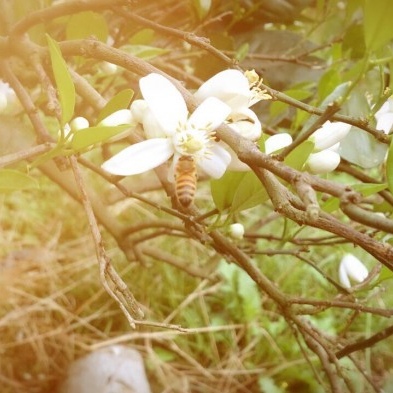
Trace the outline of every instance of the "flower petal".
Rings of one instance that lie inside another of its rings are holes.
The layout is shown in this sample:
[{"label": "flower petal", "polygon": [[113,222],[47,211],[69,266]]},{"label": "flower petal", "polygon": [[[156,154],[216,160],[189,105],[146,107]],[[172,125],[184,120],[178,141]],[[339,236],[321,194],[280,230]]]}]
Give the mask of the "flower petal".
[{"label": "flower petal", "polygon": [[153,113],[152,112],[149,108],[146,108],[144,116],[142,120],[143,128],[147,139],[158,138],[169,136],[167,132],[163,129],[161,125],[157,120]]},{"label": "flower petal", "polygon": [[162,127],[167,132],[174,132],[180,123],[185,123],[188,115],[188,110],[185,102],[181,94],[173,84],[166,78],[161,75],[154,73],[152,73],[147,76],[140,79],[140,88],[143,96],[155,117]]},{"label": "flower petal", "polygon": [[342,286],[346,288],[350,288],[351,286],[345,267],[343,263],[340,263],[339,270],[339,280]]},{"label": "flower petal", "polygon": [[376,128],[377,130],[381,130],[386,134],[388,134],[392,128],[393,124],[393,112],[389,112],[380,116],[377,122]]},{"label": "flower petal", "polygon": [[175,183],[175,172],[176,166],[179,160],[179,157],[182,156],[175,151],[171,165],[168,168],[167,180],[172,183]]},{"label": "flower petal", "polygon": [[101,126],[115,126],[135,123],[135,122],[132,115],[130,110],[128,109],[121,109],[111,114],[102,120],[98,125]]},{"label": "flower petal", "polygon": [[307,166],[309,170],[312,174],[322,174],[330,172],[334,170],[339,164],[341,159],[339,154],[333,151],[329,150],[324,150],[317,153],[311,154],[307,161]]},{"label": "flower petal", "polygon": [[266,154],[270,154],[287,146],[291,144],[293,140],[292,139],[291,135],[287,133],[280,133],[282,134],[277,134],[270,137],[265,141],[265,150]]},{"label": "flower petal", "polygon": [[133,101],[130,107],[130,111],[136,122],[141,123],[142,123],[148,106],[147,101],[140,99]]},{"label": "flower petal", "polygon": [[233,112],[237,112],[248,107],[251,94],[248,80],[243,73],[237,70],[225,70],[217,74],[204,83],[195,93],[195,97],[199,103],[210,97],[216,97],[231,107]]},{"label": "flower petal", "polygon": [[332,146],[341,141],[350,131],[352,126],[346,123],[340,122],[334,122],[326,121],[321,128],[316,131],[312,136],[311,139],[313,139],[315,144],[315,151],[321,151],[327,149]]},{"label": "flower petal", "polygon": [[231,108],[227,105],[216,98],[210,97],[203,101],[196,109],[191,115],[188,121],[188,125],[189,124],[197,129],[205,129],[209,131],[215,130],[219,126],[221,125],[231,112]]},{"label": "flower petal", "polygon": [[341,264],[344,268],[348,276],[359,283],[365,280],[368,275],[368,271],[364,264],[356,257],[354,255],[350,254],[346,254],[343,258],[341,262]]},{"label": "flower petal", "polygon": [[207,158],[205,157],[200,159],[197,163],[202,170],[209,176],[216,179],[221,177],[225,172],[231,160],[230,154],[222,147],[216,143],[211,149],[212,155]]},{"label": "flower petal", "polygon": [[250,108],[246,108],[240,113],[232,114],[231,118],[232,118],[233,122],[228,124],[232,129],[245,138],[254,141],[258,140],[261,136],[262,132],[262,127],[260,122],[256,114]]},{"label": "flower petal", "polygon": [[102,167],[107,172],[117,175],[125,176],[139,174],[154,168],[165,162],[167,160],[173,155],[173,149],[172,140],[165,138],[156,138],[143,141],[139,143],[129,146],[101,165]]}]

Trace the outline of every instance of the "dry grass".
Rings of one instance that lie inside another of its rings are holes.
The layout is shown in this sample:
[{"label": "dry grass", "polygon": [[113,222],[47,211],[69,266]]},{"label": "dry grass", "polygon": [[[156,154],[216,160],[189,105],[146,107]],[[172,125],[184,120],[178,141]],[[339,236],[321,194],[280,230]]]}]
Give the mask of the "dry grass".
[{"label": "dry grass", "polygon": [[[2,243],[3,253],[0,260],[0,393],[35,393],[54,392],[57,384],[62,378],[70,362],[88,352],[104,345],[120,342],[138,349],[144,357],[153,392],[203,392],[207,393],[240,392],[251,392],[261,369],[248,370],[245,364],[254,351],[253,345],[241,348],[247,329],[242,325],[226,325],[222,322],[222,328],[216,329],[210,319],[207,302],[210,296],[214,295],[219,284],[190,277],[182,272],[154,261],[145,270],[138,266],[118,263],[123,257],[116,247],[108,251],[123,271],[123,278],[127,279],[129,271],[133,268],[134,294],[146,306],[145,310],[149,319],[187,325],[187,321],[194,321],[194,326],[207,326],[198,333],[183,336],[180,332],[143,328],[131,332],[122,314],[100,285],[94,249],[87,228],[83,226],[83,212],[75,203],[60,194],[56,198],[65,198],[63,210],[53,209],[60,201],[44,201],[25,211],[20,209],[36,199],[37,195],[20,193],[3,198]],[[179,280],[178,293],[170,284]]]}]

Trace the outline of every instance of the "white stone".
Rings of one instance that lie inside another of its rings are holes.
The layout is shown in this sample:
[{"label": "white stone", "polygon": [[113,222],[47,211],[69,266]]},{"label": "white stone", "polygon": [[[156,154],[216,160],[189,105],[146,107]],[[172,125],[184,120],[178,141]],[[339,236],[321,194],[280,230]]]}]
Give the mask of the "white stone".
[{"label": "white stone", "polygon": [[139,352],[124,346],[116,345],[103,348],[87,355],[72,363],[69,369],[67,377],[60,387],[59,393],[151,393],[150,387],[146,376],[142,357]]}]

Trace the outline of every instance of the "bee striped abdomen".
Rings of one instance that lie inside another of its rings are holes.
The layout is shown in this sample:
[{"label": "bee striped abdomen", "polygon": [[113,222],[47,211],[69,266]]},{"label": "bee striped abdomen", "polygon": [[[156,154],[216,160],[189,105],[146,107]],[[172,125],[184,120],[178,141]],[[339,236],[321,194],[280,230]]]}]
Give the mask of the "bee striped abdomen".
[{"label": "bee striped abdomen", "polygon": [[175,192],[177,199],[182,206],[187,208],[193,203],[195,196],[196,192],[197,178],[197,172],[195,162],[192,156],[181,156],[179,159],[175,169]]}]

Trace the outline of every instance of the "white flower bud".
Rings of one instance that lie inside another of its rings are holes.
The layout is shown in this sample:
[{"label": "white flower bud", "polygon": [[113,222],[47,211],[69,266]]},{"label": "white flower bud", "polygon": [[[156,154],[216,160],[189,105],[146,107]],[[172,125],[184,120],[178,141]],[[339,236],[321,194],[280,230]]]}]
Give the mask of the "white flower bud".
[{"label": "white flower bud", "polygon": [[128,109],[122,109],[113,113],[104,119],[99,123],[99,126],[115,126],[129,124],[133,124],[134,120],[130,110]]},{"label": "white flower bud", "polygon": [[7,104],[8,102],[6,94],[5,94],[2,92],[0,92],[0,113],[3,113],[7,107]]},{"label": "white flower bud", "polygon": [[101,65],[101,71],[107,75],[115,75],[118,70],[118,66],[112,63],[104,61]]},{"label": "white flower bud", "polygon": [[89,123],[87,119],[83,117],[76,117],[70,122],[70,126],[72,131],[76,131],[87,128],[89,127]]},{"label": "white flower bud", "polygon": [[143,123],[144,117],[148,108],[148,105],[146,101],[141,99],[139,99],[133,101],[130,108],[131,113],[137,123]]},{"label": "white flower bud", "polygon": [[229,234],[231,238],[235,239],[240,240],[243,238],[244,234],[244,226],[240,223],[233,223],[235,224],[231,224],[229,228]]},{"label": "white flower bud", "polygon": [[351,254],[346,254],[342,259],[339,268],[339,280],[342,286],[347,288],[351,287],[350,279],[351,279],[359,283],[363,282],[368,276],[368,271],[364,264],[357,258]]},{"label": "white flower bud", "polygon": [[337,152],[329,150],[324,150],[317,153],[311,154],[306,163],[308,170],[313,174],[322,174],[330,172],[337,168],[340,162],[340,156]]},{"label": "white flower bud", "polygon": [[291,144],[293,140],[292,139],[291,135],[287,133],[280,133],[282,134],[277,134],[270,137],[265,141],[265,150],[266,154],[270,154],[287,146]]},{"label": "white flower bud", "polygon": [[321,128],[314,133],[310,139],[314,141],[315,145],[315,151],[321,151],[327,149],[331,147],[342,140],[349,132],[351,128],[351,125],[341,122],[334,122],[326,121]]}]

